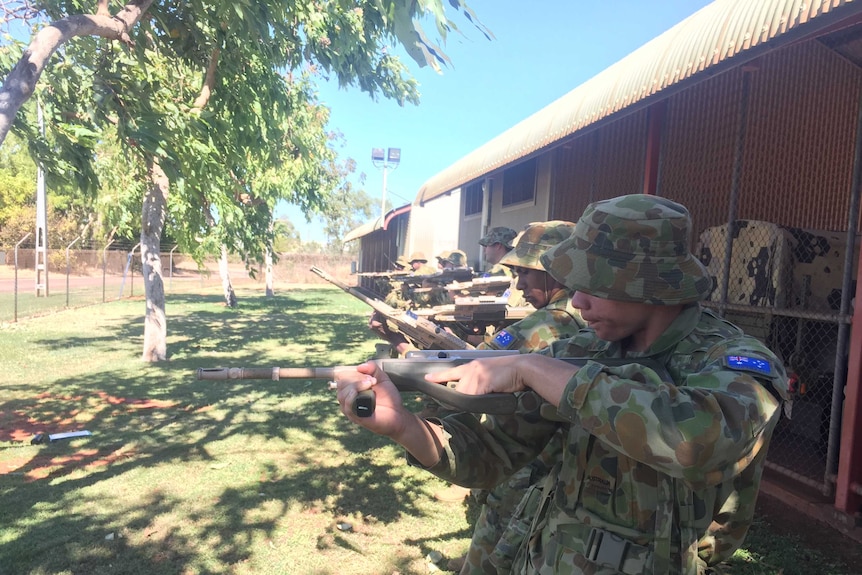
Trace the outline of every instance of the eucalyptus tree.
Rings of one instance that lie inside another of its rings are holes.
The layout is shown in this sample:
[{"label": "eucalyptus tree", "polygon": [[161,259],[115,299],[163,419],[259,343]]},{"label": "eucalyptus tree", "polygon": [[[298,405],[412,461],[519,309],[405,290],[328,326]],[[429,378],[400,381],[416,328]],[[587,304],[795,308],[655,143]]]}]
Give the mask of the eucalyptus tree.
[{"label": "eucalyptus tree", "polygon": [[[401,103],[417,101],[416,85],[402,62],[387,47],[399,41],[420,65],[445,63],[445,56],[417,24],[422,17],[433,20],[442,39],[456,26],[445,13],[442,1],[368,0],[347,3],[334,0],[313,0],[241,2],[192,0],[181,4],[139,0],[120,6],[97,0],[88,14],[80,1],[48,0],[33,9],[27,1],[3,3],[7,17],[43,23],[17,63],[11,50],[0,51],[0,66],[9,71],[0,93],[0,144],[14,122],[14,129],[28,137],[32,152],[47,169],[64,174],[84,188],[97,186],[92,153],[107,125],[114,129],[125,156],[135,159],[136,185],[142,187],[141,240],[147,302],[143,358],[151,362],[166,358],[166,322],[159,244],[166,220],[181,226],[174,234],[185,247],[195,248],[203,237],[217,233],[225,246],[257,259],[271,244],[271,211],[277,199],[289,199],[306,210],[325,209],[332,183],[325,165],[334,158],[321,135],[325,112],[315,105],[308,73],[333,74],[343,86],[355,85],[373,97],[395,98]],[[52,126],[51,147],[18,110],[34,92],[39,94]],[[472,11],[460,0],[449,0],[449,4],[476,24]]]}]

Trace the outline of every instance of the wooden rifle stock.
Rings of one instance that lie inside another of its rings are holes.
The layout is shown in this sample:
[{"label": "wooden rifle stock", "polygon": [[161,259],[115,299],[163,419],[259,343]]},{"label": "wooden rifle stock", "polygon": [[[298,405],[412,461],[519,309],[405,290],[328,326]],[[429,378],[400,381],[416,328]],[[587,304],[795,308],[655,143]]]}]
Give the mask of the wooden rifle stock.
[{"label": "wooden rifle stock", "polygon": [[418,347],[425,349],[454,350],[473,349],[470,345],[428,319],[420,317],[411,312],[398,310],[374,297],[362,292],[361,288],[348,286],[317,267],[311,267],[310,271],[367,304],[384,318],[391,329],[400,333],[410,340]]}]

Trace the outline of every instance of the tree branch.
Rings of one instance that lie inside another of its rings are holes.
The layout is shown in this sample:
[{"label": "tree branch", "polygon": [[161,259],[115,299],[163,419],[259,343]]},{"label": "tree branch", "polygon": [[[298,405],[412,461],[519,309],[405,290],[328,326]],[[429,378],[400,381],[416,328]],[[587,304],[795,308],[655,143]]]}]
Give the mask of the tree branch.
[{"label": "tree branch", "polygon": [[[154,0],[135,0],[125,6],[114,16],[104,15],[75,15],[59,20],[40,30],[35,36],[17,64],[9,74],[0,90],[0,145],[4,140],[21,105],[32,96],[41,74],[54,52],[71,38],[81,36],[97,36],[132,43],[128,33],[140,20]],[[104,0],[100,0],[100,12]]]},{"label": "tree branch", "polygon": [[98,0],[97,5],[96,15],[101,16],[110,16],[109,5],[109,0]]},{"label": "tree branch", "polygon": [[211,95],[215,82],[217,65],[220,54],[220,48],[214,48],[207,69],[203,86],[199,95],[193,104],[193,111],[201,111],[206,105]]}]

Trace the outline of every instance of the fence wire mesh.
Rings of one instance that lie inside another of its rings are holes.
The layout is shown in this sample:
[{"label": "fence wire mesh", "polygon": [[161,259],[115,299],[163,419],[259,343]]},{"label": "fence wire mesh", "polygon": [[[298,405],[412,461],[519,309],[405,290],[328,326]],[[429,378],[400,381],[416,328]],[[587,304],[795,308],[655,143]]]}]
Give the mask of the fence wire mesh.
[{"label": "fence wire mesh", "polygon": [[[139,248],[122,246],[118,249],[49,249],[46,258],[47,270],[36,270],[36,251],[34,245],[24,243],[17,250],[0,248],[0,322],[11,322],[28,317],[53,313],[66,309],[109,302],[127,298],[144,298],[145,289]],[[201,293],[222,287],[218,259],[208,259],[199,264],[191,256],[170,250],[161,254],[162,276],[166,297],[176,294]],[[316,254],[282,254],[272,268],[272,285],[282,288],[289,285],[326,283],[308,270],[313,266],[321,267],[343,280],[349,277],[351,259],[347,257]],[[247,267],[242,261],[229,260],[228,272],[233,287],[257,286],[263,291],[266,287],[265,271],[258,266]]]}]

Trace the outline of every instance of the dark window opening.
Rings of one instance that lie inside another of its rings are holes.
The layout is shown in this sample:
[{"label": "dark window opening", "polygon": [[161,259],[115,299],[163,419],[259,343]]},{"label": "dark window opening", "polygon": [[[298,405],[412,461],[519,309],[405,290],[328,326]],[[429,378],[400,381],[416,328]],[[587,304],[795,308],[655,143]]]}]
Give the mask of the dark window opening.
[{"label": "dark window opening", "polygon": [[523,162],[504,171],[503,178],[502,207],[505,207],[510,205],[522,203],[534,200],[536,182],[537,162],[535,158]]},{"label": "dark window opening", "polygon": [[481,213],[483,200],[482,185],[481,181],[466,186],[464,192],[464,217]]}]

